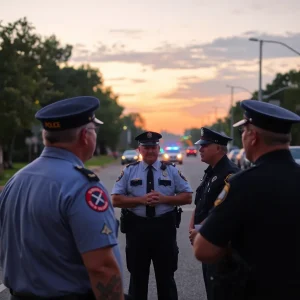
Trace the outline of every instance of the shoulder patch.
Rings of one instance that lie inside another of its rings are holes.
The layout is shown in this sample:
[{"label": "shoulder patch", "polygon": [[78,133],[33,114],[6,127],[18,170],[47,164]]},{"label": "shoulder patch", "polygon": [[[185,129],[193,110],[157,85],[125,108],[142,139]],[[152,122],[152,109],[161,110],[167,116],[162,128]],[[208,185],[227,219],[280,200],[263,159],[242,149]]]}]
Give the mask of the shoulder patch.
[{"label": "shoulder patch", "polygon": [[131,166],[136,165],[140,163],[140,161],[136,161],[136,162],[128,164],[126,167],[126,168]]},{"label": "shoulder patch", "polygon": [[81,166],[77,165],[76,167],[75,165],[75,169],[82,173],[83,174],[87,177],[89,181],[100,181],[99,177],[92,171]]},{"label": "shoulder patch", "polygon": [[231,174],[228,174],[224,180],[226,182],[228,182],[228,180],[233,174],[234,173],[229,173]]},{"label": "shoulder patch", "polygon": [[103,212],[107,210],[109,206],[109,201],[107,196],[104,190],[97,186],[96,186],[89,188],[86,192],[86,193],[85,197],[87,205],[93,210],[97,212]]},{"label": "shoulder patch", "polygon": [[215,207],[221,204],[222,203],[223,203],[227,196],[230,188],[230,184],[225,180],[225,185],[223,189],[219,195],[218,196],[214,203],[214,205]]},{"label": "shoulder patch", "polygon": [[183,180],[187,181],[186,177],[184,176],[180,170],[178,170],[178,173]]},{"label": "shoulder patch", "polygon": [[121,180],[121,179],[124,175],[124,170],[122,170],[119,176],[116,181],[117,182]]}]

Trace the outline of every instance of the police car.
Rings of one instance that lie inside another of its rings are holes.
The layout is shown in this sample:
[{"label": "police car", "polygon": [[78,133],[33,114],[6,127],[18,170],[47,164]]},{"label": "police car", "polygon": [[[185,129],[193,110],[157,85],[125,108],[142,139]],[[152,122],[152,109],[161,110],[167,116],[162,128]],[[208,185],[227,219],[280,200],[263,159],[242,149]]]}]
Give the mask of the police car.
[{"label": "police car", "polygon": [[183,156],[181,152],[179,147],[175,146],[170,146],[163,149],[165,150],[164,153],[162,157],[164,161],[174,162],[176,163],[183,164]]},{"label": "police car", "polygon": [[125,150],[121,158],[121,163],[122,165],[127,164],[138,161],[139,159],[139,153],[135,150]]}]

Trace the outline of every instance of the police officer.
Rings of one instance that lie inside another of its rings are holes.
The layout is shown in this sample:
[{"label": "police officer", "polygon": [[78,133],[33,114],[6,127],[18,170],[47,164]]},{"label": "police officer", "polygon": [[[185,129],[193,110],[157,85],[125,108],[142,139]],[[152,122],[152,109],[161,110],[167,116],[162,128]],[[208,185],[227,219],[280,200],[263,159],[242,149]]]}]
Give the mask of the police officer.
[{"label": "police officer", "polygon": [[[201,129],[201,139],[194,144],[200,145],[199,151],[201,156],[201,161],[206,163],[210,166],[204,171],[204,175],[201,180],[200,184],[196,191],[195,202],[196,206],[190,222],[190,240],[192,244],[200,226],[199,226],[207,217],[210,211],[214,207],[214,203],[218,195],[222,190],[225,184],[225,181],[233,174],[240,170],[235,164],[228,159],[227,154],[227,143],[233,139],[225,135],[207,128],[203,127]],[[217,291],[214,287],[218,285],[211,281],[215,279],[214,273],[216,272],[216,266],[202,263],[203,274],[208,300],[215,299],[219,299],[217,296]],[[222,298],[224,294],[224,289],[223,287]]]},{"label": "police officer", "polygon": [[99,99],[92,97],[77,97],[56,102],[43,108],[36,113],[36,118],[41,121],[43,128],[43,138],[45,146],[41,156],[21,170],[9,180],[0,196],[0,259],[3,270],[4,284],[10,289],[11,299],[95,299],[124,299],[122,287],[121,262],[117,239],[118,225],[114,215],[114,210],[107,190],[94,173],[84,167],[84,163],[92,157],[95,150],[98,124],[104,124],[94,116],[94,112],[99,106]]},{"label": "police officer", "polygon": [[135,138],[139,143],[139,150],[143,158],[143,162],[136,162],[125,167],[114,186],[112,192],[112,199],[114,207],[126,208],[126,229],[121,231],[126,233],[126,246],[127,268],[131,275],[130,279],[129,294],[136,300],[147,300],[150,263],[152,259],[154,267],[157,286],[158,300],[178,300],[174,273],[177,269],[178,251],[176,236],[176,212],[173,207],[192,203],[192,190],[183,174],[172,164],[158,161],[160,147],[159,140],[162,136],[158,133],[149,131],[141,134]]},{"label": "police officer", "polygon": [[300,299],[300,262],[299,258],[300,248],[299,236],[300,224],[299,212],[300,208],[299,191],[300,166],[294,161],[289,150],[292,123],[300,123],[300,117],[289,110],[267,103],[254,100],[245,100],[240,103],[245,112],[244,119],[234,125],[240,127],[242,131],[242,140],[247,158],[254,163],[254,166],[231,177],[218,197],[217,204],[201,228],[194,242],[195,255],[197,259],[207,263],[214,262],[227,253],[229,243],[238,253],[246,264],[248,269],[245,292],[244,299],[257,300]]}]

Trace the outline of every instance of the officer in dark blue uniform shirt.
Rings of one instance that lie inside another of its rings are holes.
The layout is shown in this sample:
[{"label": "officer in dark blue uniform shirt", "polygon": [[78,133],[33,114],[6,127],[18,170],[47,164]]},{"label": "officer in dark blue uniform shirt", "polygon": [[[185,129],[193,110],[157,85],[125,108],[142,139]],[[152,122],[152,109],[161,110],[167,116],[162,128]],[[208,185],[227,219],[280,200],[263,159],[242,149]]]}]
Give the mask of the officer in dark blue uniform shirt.
[{"label": "officer in dark blue uniform shirt", "polygon": [[[227,158],[227,143],[233,139],[225,135],[208,128],[202,127],[201,130],[201,139],[194,144],[200,145],[199,151],[201,156],[201,161],[209,164],[208,168],[204,171],[204,175],[196,191],[195,202],[196,207],[190,222],[190,239],[192,243],[197,233],[201,223],[206,219],[210,211],[213,209],[215,200],[224,187],[225,183],[231,175],[240,171],[240,169],[232,162]],[[208,300],[217,300],[222,298],[218,297],[218,291],[221,284],[220,282],[215,282],[215,277],[216,265],[202,264],[203,274]],[[222,297],[225,292],[224,290],[224,286],[222,286]]]},{"label": "officer in dark blue uniform shirt", "polygon": [[300,122],[300,117],[294,113],[278,106],[254,100],[246,100],[240,103],[245,112],[243,120],[235,124],[242,129],[242,140],[246,156],[254,165],[254,166],[231,177],[217,198],[215,207],[204,223],[196,237],[194,244],[195,256],[200,260],[207,263],[213,262],[228,253],[229,247],[237,252],[245,264],[244,295],[239,299],[263,300],[300,299],[300,262],[299,258],[300,248],[299,232],[300,228],[299,210],[300,212],[299,191],[300,167],[294,160],[289,150],[292,124]]},{"label": "officer in dark blue uniform shirt", "polygon": [[4,283],[10,290],[13,299],[94,299],[94,294],[97,299],[124,299],[122,287],[121,259],[117,239],[118,226],[109,194],[94,172],[84,168],[84,163],[92,157],[95,150],[98,125],[103,123],[95,117],[94,112],[99,106],[99,99],[92,97],[77,97],[56,102],[43,108],[36,113],[36,117],[43,125],[43,138],[45,146],[41,156],[14,175],[8,182],[0,196],[0,261],[3,268]]},{"label": "officer in dark blue uniform shirt", "polygon": [[113,206],[122,208],[123,216],[121,220],[121,231],[126,234],[126,248],[127,266],[130,276],[129,294],[136,300],[147,300],[149,274],[151,261],[153,262],[157,286],[158,300],[178,300],[174,273],[177,269],[178,251],[175,228],[179,226],[177,206],[192,203],[192,189],[183,175],[173,164],[158,161],[159,149],[159,140],[162,136],[158,133],[149,131],[141,134],[135,138],[139,143],[139,150],[143,158],[143,162],[136,162],[125,167],[115,184],[112,191]]}]

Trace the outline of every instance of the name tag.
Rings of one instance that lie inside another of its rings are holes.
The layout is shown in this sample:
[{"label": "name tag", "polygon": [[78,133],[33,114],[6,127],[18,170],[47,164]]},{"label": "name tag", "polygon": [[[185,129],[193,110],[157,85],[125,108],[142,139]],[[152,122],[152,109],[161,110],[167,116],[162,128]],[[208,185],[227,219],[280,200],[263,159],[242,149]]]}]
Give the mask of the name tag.
[{"label": "name tag", "polygon": [[142,180],[140,179],[134,179],[130,181],[130,185],[133,186],[137,186],[142,185]]},{"label": "name tag", "polygon": [[171,186],[171,180],[168,180],[158,179],[158,184],[161,186]]}]

